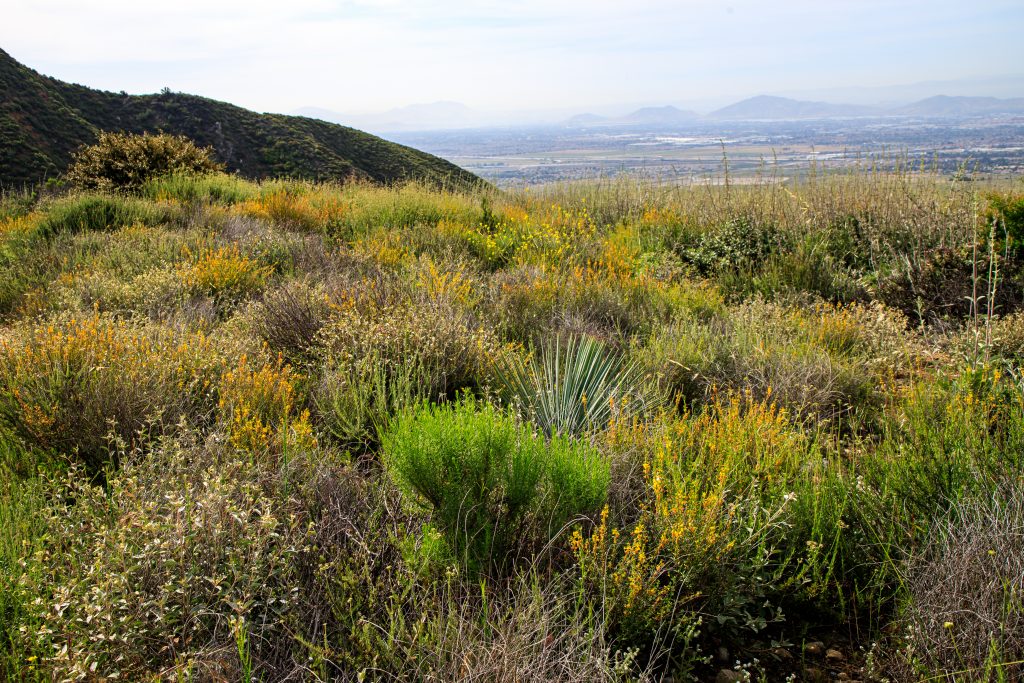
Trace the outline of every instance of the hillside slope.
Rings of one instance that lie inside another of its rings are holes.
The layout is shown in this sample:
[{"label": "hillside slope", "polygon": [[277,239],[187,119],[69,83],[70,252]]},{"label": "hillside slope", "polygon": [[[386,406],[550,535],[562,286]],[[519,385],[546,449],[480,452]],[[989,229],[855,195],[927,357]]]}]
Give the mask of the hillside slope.
[{"label": "hillside slope", "polygon": [[175,93],[132,95],[105,92],[63,82],[36,73],[0,49],[0,187],[10,187],[39,182],[64,170],[76,148],[94,141],[98,131],[163,132],[186,135],[201,145],[213,147],[217,157],[230,170],[254,178],[284,175],[319,180],[355,177],[384,183],[412,179],[462,188],[480,182],[476,176],[442,159],[351,128],[303,117],[258,113],[204,97]]}]

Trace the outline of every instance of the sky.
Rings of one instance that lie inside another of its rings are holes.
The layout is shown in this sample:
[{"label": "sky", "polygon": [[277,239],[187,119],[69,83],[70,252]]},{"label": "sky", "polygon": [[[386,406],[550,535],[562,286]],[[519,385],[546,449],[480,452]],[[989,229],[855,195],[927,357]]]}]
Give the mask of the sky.
[{"label": "sky", "polygon": [[655,104],[717,100],[773,92],[955,80],[1024,73],[1024,1],[1015,0],[480,0],[476,2],[400,0],[171,0],[4,0],[0,20],[0,48],[41,73],[100,89],[144,93],[168,89],[213,97],[259,111],[290,112],[307,105],[344,112],[374,112],[419,102],[456,101],[481,110],[595,109],[624,103]]}]

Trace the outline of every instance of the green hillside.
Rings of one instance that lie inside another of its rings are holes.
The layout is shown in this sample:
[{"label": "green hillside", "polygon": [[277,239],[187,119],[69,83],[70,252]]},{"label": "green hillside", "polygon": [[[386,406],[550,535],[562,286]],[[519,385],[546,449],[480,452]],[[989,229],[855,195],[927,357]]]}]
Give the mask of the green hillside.
[{"label": "green hillside", "polygon": [[64,171],[74,150],[95,141],[97,131],[162,132],[185,135],[202,145],[214,147],[218,159],[231,171],[255,178],[283,175],[314,180],[356,177],[383,183],[413,179],[465,188],[480,181],[476,176],[442,159],[351,128],[303,117],[256,113],[230,104],[187,94],[128,95],[101,91],[63,82],[36,73],[0,49],[0,186],[7,187],[35,183]]}]

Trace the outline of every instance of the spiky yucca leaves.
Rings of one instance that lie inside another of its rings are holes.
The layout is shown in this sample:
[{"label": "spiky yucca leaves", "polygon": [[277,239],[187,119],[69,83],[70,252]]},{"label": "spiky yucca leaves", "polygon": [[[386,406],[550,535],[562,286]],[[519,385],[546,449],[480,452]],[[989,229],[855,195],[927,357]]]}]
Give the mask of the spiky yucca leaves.
[{"label": "spiky yucca leaves", "polygon": [[657,407],[663,402],[663,396],[645,385],[642,369],[594,338],[583,336],[558,337],[546,344],[526,362],[516,354],[504,353],[496,361],[495,374],[504,399],[518,407],[550,436],[557,433],[574,434],[607,426],[613,417],[628,418]]}]

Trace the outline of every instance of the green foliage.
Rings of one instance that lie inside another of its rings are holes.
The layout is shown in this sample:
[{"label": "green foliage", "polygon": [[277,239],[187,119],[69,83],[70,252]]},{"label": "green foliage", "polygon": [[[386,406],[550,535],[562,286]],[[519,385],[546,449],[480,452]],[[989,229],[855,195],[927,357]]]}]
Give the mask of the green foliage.
[{"label": "green foliage", "polygon": [[28,663],[33,650],[23,642],[18,627],[31,621],[31,602],[37,596],[18,579],[25,559],[42,550],[45,544],[45,520],[47,513],[46,486],[40,475],[37,457],[17,444],[7,431],[0,431],[0,528],[4,529],[0,536],[0,675],[14,681],[23,675],[22,667]]},{"label": "green foliage", "polygon": [[606,345],[588,337],[570,337],[566,339],[558,338],[542,347],[539,354],[524,364],[519,355],[507,352],[500,357],[495,370],[505,398],[531,419],[549,436],[557,433],[576,435],[588,430],[603,429],[614,419],[627,421],[644,412],[656,410],[662,401],[660,395],[645,389],[646,382],[639,366],[630,363],[620,354],[610,350]]},{"label": "green foliage", "polygon": [[169,174],[161,175],[147,179],[138,190],[141,195],[153,200],[173,199],[181,202],[198,203],[208,202],[213,203],[233,204],[253,198],[258,193],[258,186],[254,183],[233,175],[212,172],[198,173],[183,173],[175,171]]},{"label": "green foliage", "polygon": [[717,227],[701,230],[692,237],[681,242],[675,249],[685,262],[691,264],[703,275],[710,275],[737,270],[758,268],[766,258],[780,249],[781,234],[774,228],[755,224],[744,218],[737,218]]},{"label": "green foliage", "polygon": [[499,570],[507,566],[518,552],[524,552],[548,540],[576,516],[594,511],[605,500],[609,479],[609,466],[590,446],[558,435],[546,441],[493,406],[463,398],[453,405],[434,406],[426,405],[402,415],[387,432],[384,441],[385,460],[389,473],[409,494],[432,510],[436,527],[442,530],[453,552],[475,571]]},{"label": "green foliage", "polygon": [[997,236],[1001,238],[1005,231],[1005,235],[1010,241],[1010,248],[1015,252],[1020,252],[1024,247],[1024,195],[1013,193],[997,193],[993,192],[988,195],[990,210],[989,220],[994,224]]},{"label": "green foliage", "polygon": [[[1000,182],[969,193],[937,176],[827,174],[785,184],[684,187],[620,181],[480,193],[278,179],[257,184],[226,175],[166,176],[146,182],[139,197],[99,193],[40,199],[21,194],[0,206],[0,606],[0,679],[47,680],[106,677],[237,680],[333,679],[591,681],[714,678],[708,654],[723,646],[763,681],[802,675],[809,662],[787,645],[849,633],[848,670],[862,666],[856,645],[879,642],[870,659],[893,681],[969,668],[995,680],[1017,657],[1014,585],[1016,499],[1024,450],[1019,264],[988,192],[1016,201]],[[964,315],[977,267],[981,304],[991,271],[998,275],[992,317]],[[180,110],[173,93],[154,97],[152,115]],[[931,617],[953,613],[955,647]],[[302,152],[282,141],[274,152],[283,165]],[[682,398],[676,411],[660,404],[665,393]],[[87,108],[99,116],[106,100],[96,93]]]},{"label": "green foliage", "polygon": [[166,208],[143,200],[106,194],[84,194],[70,196],[56,201],[48,207],[45,218],[37,226],[37,235],[49,238],[62,233],[74,233],[90,231],[107,231],[138,224],[153,226],[168,219],[169,213]]}]

